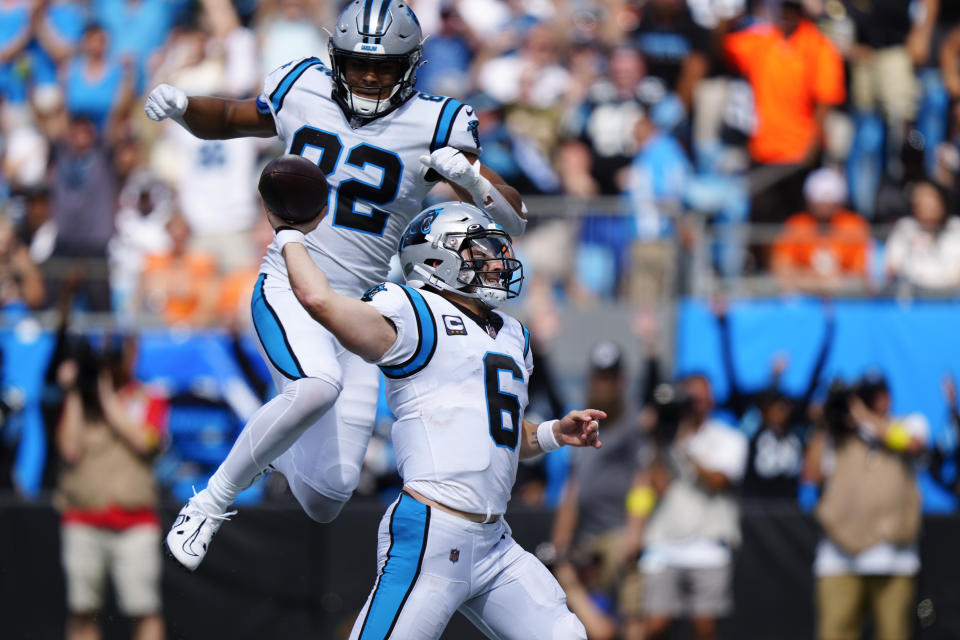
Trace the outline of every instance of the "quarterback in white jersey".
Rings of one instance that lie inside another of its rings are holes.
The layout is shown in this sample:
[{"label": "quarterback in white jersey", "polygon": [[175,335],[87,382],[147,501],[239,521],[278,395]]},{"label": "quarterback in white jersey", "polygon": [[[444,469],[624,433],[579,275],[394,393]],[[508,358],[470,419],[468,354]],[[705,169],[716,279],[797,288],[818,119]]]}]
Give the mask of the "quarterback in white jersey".
[{"label": "quarterback in white jersey", "polygon": [[277,233],[278,245],[287,264],[294,293],[311,316],[330,330],[347,349],[378,365],[387,378],[387,400],[396,417],[392,434],[404,490],[382,518],[379,534],[377,579],[349,637],[362,640],[439,638],[450,617],[459,610],[490,638],[525,640],[586,639],[584,625],[567,609],[563,591],[547,569],[513,540],[503,517],[520,460],[567,445],[600,447],[597,421],[606,415],[588,408],[536,426],[523,419],[532,364],[529,332],[515,319],[493,308],[519,291],[523,268],[514,257],[509,236],[486,213],[466,203],[444,203],[423,212],[411,222],[401,240],[399,254],[407,285],[378,284],[357,300],[336,293],[304,249],[307,240],[300,231],[288,228]]},{"label": "quarterback in white jersey", "polygon": [[[401,0],[354,0],[341,13],[330,39],[331,68],[314,58],[292,61],[269,75],[258,98],[240,101],[188,96],[174,87],[161,84],[149,94],[144,111],[153,119],[172,118],[198,137],[212,139],[245,136],[280,136],[288,152],[309,158],[323,170],[329,184],[328,215],[304,240],[312,259],[324,270],[336,292],[354,297],[386,277],[389,261],[408,222],[420,211],[423,198],[437,181],[446,181],[462,199],[476,204],[513,235],[522,233],[525,223],[520,195],[477,159],[480,149],[474,109],[451,98],[421,94],[414,89],[423,37],[412,10]],[[174,558],[191,570],[200,564],[234,497],[267,468],[281,470],[306,513],[322,523],[332,520],[355,489],[374,421],[379,377],[376,369],[342,347],[328,331],[312,319],[295,299],[276,243],[268,249],[253,296],[252,310],[259,346],[280,394],[254,415],[206,487],[185,506],[166,539]]]}]

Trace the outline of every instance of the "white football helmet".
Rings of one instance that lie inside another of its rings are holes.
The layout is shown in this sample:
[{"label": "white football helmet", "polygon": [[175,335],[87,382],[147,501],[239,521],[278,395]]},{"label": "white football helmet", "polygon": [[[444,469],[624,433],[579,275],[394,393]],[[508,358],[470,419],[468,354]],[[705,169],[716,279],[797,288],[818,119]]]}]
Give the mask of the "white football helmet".
[{"label": "white football helmet", "polygon": [[454,291],[461,295],[478,299],[492,308],[519,294],[523,279],[522,264],[515,257],[510,238],[499,224],[477,207],[463,202],[445,202],[425,210],[413,219],[402,236],[399,248],[400,263],[408,286],[419,288],[429,286],[442,290]]}]

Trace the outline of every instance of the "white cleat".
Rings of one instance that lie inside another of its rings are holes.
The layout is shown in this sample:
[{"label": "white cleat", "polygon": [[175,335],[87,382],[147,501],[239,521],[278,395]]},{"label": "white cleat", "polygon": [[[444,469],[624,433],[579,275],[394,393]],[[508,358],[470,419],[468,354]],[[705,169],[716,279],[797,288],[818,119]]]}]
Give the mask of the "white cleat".
[{"label": "white cleat", "polygon": [[202,561],[206,554],[213,538],[224,521],[229,520],[229,516],[236,515],[236,511],[219,514],[209,514],[196,507],[192,498],[182,509],[166,537],[165,544],[168,553],[180,564],[189,571],[194,571]]}]

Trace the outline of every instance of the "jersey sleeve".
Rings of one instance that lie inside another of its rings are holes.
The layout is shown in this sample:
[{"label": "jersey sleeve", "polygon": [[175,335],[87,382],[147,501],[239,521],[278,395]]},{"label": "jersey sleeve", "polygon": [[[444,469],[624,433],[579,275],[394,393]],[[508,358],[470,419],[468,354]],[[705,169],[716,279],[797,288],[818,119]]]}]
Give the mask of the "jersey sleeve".
[{"label": "jersey sleeve", "polygon": [[258,111],[264,115],[268,113],[273,116],[278,135],[282,139],[287,139],[281,128],[281,123],[277,114],[281,110],[285,98],[290,89],[303,73],[309,68],[323,64],[318,58],[310,57],[291,61],[274,70],[265,78],[262,92],[255,98]]},{"label": "jersey sleeve", "polygon": [[430,148],[431,152],[446,146],[450,146],[465,152],[479,156],[482,151],[479,138],[477,115],[473,107],[452,98],[448,98],[443,102],[439,111]]},{"label": "jersey sleeve", "polygon": [[531,338],[529,329],[521,323],[521,327],[524,340],[524,349],[523,353],[524,357],[524,363],[528,376],[528,380],[532,375],[534,367]]},{"label": "jersey sleeve", "polygon": [[375,308],[393,323],[397,332],[397,339],[381,358],[372,362],[381,366],[396,366],[408,361],[415,356],[420,342],[418,328],[417,312],[409,295],[402,286],[391,283],[382,283],[373,287],[366,292],[361,299]]}]

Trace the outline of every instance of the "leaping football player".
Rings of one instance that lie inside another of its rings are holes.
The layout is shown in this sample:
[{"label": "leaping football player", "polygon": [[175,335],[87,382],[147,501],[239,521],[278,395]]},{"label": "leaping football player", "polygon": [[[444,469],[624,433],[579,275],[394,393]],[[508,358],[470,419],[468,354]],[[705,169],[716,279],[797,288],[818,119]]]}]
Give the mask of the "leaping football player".
[{"label": "leaping football player", "polygon": [[[291,62],[270,73],[258,98],[244,101],[188,96],[174,86],[158,85],[148,96],[144,110],[154,121],[170,118],[200,138],[219,139],[248,136],[281,137],[287,153],[306,157],[318,165],[329,181],[329,214],[306,237],[304,247],[338,294],[357,298],[373,284],[387,279],[388,263],[406,226],[421,209],[423,198],[438,180],[446,181],[463,200],[475,204],[514,237],[525,230],[525,209],[518,193],[477,159],[481,152],[474,109],[452,98],[423,94],[414,89],[423,38],[419,22],[410,7],[400,0],[354,0],[340,15],[329,41],[330,69],[315,57]],[[270,368],[279,394],[255,413],[206,487],[184,506],[166,539],[169,552],[190,571],[201,563],[234,498],[268,468],[283,472],[295,497],[310,517],[323,523],[333,520],[355,489],[375,417],[379,376],[376,368],[343,347],[330,332],[311,318],[292,293],[286,267],[276,242],[268,248],[253,295],[252,314],[261,353]]]},{"label": "leaping football player", "polygon": [[[295,294],[310,315],[327,328],[345,348],[378,365],[386,377],[387,401],[395,416],[392,437],[404,490],[383,516],[379,527],[378,570],[375,585],[354,625],[350,640],[425,640],[439,638],[453,613],[459,610],[489,637],[501,640],[586,640],[585,628],[565,604],[564,591],[547,569],[513,540],[503,517],[520,460],[567,445],[600,447],[598,421],[607,415],[594,409],[574,410],[561,418],[536,425],[524,419],[532,361],[528,331],[516,319],[494,309],[519,292],[523,279],[521,263],[514,257],[510,237],[486,213],[467,203],[449,202],[427,209],[411,222],[400,243],[399,256],[407,284],[378,284],[359,300],[336,293],[321,270],[310,260],[304,234],[311,224],[280,230],[277,235]],[[275,229],[283,224],[271,216]]]}]

